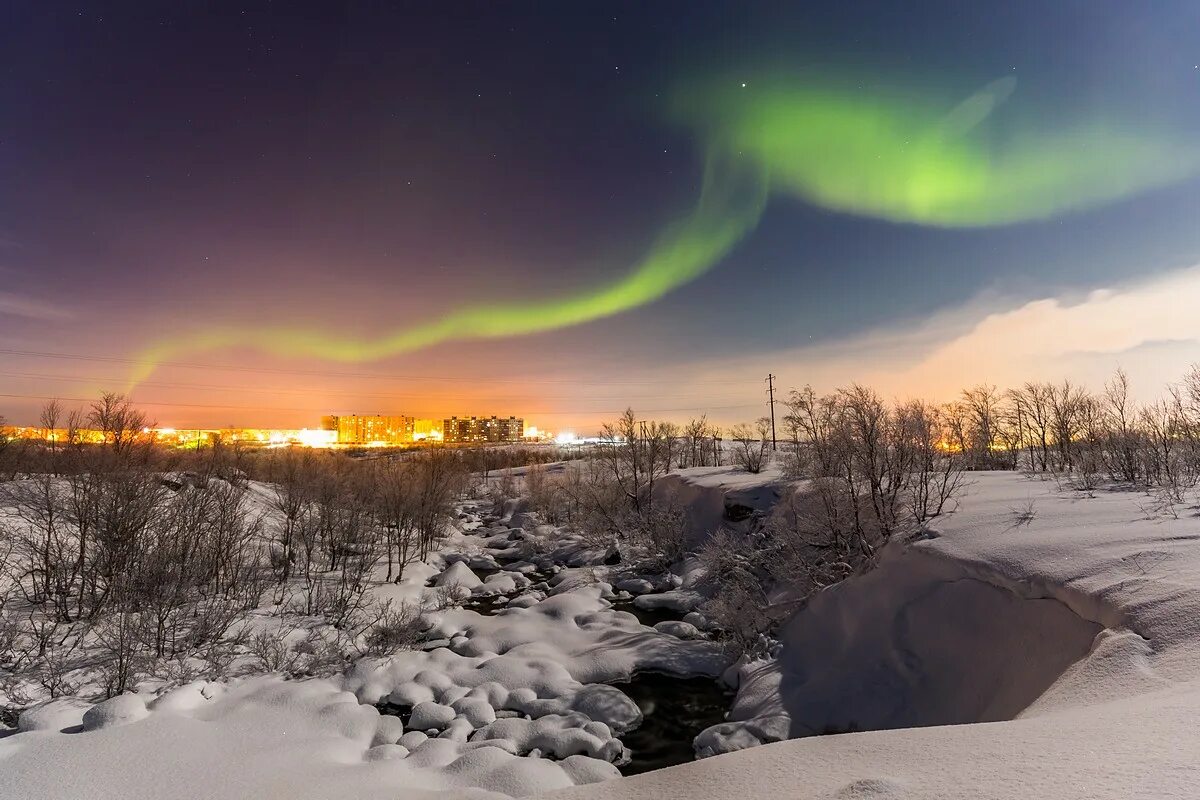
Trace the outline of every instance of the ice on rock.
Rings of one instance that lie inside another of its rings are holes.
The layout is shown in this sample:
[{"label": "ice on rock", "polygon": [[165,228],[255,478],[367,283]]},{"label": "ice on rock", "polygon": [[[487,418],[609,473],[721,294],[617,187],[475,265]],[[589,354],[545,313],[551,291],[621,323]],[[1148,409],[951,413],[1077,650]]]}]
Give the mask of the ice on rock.
[{"label": "ice on rock", "polygon": [[454,680],[443,671],[438,669],[426,669],[417,672],[413,678],[415,682],[430,689],[436,693],[441,693],[451,688],[454,684]]},{"label": "ice on rock", "polygon": [[444,729],[456,716],[454,709],[448,706],[433,702],[422,702],[413,707],[409,723],[410,728],[421,731]]},{"label": "ice on rock", "polygon": [[440,769],[446,767],[459,757],[459,743],[449,739],[429,738],[411,751],[406,761],[409,766],[427,769]]},{"label": "ice on rock", "polygon": [[133,694],[122,694],[104,701],[90,708],[82,717],[82,726],[85,731],[92,731],[127,724],[141,719],[149,715],[145,699]]},{"label": "ice on rock", "polygon": [[466,562],[469,567],[473,570],[494,570],[500,567],[493,556],[485,554],[472,556]]},{"label": "ice on rock", "polygon": [[437,701],[442,704],[452,706],[457,702],[469,694],[470,689],[466,687],[458,685],[451,685],[438,693]]},{"label": "ice on rock", "polygon": [[516,797],[523,797],[567,788],[573,785],[570,775],[555,763],[547,760],[519,758],[497,747],[482,747],[467,752],[447,767],[446,773],[472,784],[487,786],[490,790]]}]

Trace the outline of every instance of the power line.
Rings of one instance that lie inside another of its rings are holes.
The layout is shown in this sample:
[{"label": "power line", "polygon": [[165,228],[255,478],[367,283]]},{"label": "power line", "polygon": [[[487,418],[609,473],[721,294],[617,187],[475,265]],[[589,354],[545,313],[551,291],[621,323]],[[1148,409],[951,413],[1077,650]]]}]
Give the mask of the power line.
[{"label": "power line", "polygon": [[[479,383],[481,379],[458,376],[443,376],[424,374],[393,374],[337,372],[258,367],[224,364],[211,364],[170,361],[157,362],[117,357],[0,348],[0,354],[17,356],[110,363],[156,368],[169,367],[245,372],[260,374],[278,374],[329,377],[394,380],[400,379]],[[571,379],[558,380],[503,378],[488,378],[487,382],[498,383],[572,385],[678,385],[679,380],[667,379],[652,381],[618,380],[590,381]],[[743,382],[734,380],[721,381],[689,381],[690,385],[737,385]]]}]

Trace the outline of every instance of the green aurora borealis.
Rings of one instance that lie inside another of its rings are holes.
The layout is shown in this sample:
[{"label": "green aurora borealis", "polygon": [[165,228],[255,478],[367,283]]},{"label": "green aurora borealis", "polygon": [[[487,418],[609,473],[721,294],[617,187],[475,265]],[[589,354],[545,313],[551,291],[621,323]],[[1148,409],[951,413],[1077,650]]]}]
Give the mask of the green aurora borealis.
[{"label": "green aurora borealis", "polygon": [[654,301],[713,268],[757,225],[771,195],[786,195],[828,210],[898,223],[940,227],[974,227],[1008,225],[1089,209],[1190,177],[1200,165],[1200,153],[1186,138],[1145,120],[1093,113],[1038,115],[1006,101],[1019,91],[1011,77],[994,82],[955,106],[914,90],[869,91],[833,81],[776,77],[745,81],[726,77],[675,93],[667,117],[690,132],[705,157],[699,197],[691,211],[659,233],[642,260],[614,281],[562,297],[464,306],[420,324],[389,331],[375,338],[349,338],[307,327],[217,327],[163,340],[139,354],[132,385],[145,380],[160,364],[190,353],[242,347],[282,357],[313,357],[341,362],[375,361],[455,340],[495,338],[545,332],[618,314]]}]

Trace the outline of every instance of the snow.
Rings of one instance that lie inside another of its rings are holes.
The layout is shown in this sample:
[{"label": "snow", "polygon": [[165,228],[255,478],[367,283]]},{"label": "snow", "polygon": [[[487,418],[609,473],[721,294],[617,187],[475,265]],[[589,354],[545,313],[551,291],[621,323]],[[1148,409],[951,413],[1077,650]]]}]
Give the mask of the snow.
[{"label": "snow", "polygon": [[90,708],[82,717],[82,727],[84,731],[94,731],[126,724],[142,719],[149,714],[145,699],[133,694],[124,694],[113,697]]},{"label": "snow", "polygon": [[447,589],[461,589],[472,590],[482,585],[482,581],[463,561],[457,561],[452,564],[435,579],[434,585]]},{"label": "snow", "polygon": [[409,725],[414,729],[423,731],[442,730],[458,715],[453,707],[429,701],[425,701],[418,704],[413,707]]},{"label": "snow", "polygon": [[84,700],[73,697],[65,697],[45,701],[21,712],[18,722],[18,730],[23,731],[61,731],[82,726],[83,715],[93,706]]},{"label": "snow", "polygon": [[653,626],[657,632],[677,637],[683,639],[699,639],[703,638],[703,634],[695,625],[688,622],[680,621],[662,621]]},{"label": "snow", "polygon": [[[641,709],[617,688],[597,682],[627,679],[639,669],[719,674],[728,659],[712,641],[685,642],[640,625],[632,615],[611,609],[612,591],[593,566],[606,554],[529,516],[530,532],[496,525],[475,535],[451,532],[444,551],[408,568],[400,584],[381,583],[372,590],[376,598],[438,604],[448,596],[492,597],[524,592],[495,617],[452,607],[432,614],[425,649],[399,652],[386,659],[360,661],[349,673],[336,679],[293,682],[274,676],[217,682],[200,681],[157,693],[151,685],[93,706],[76,700],[57,701],[27,711],[21,735],[0,740],[0,763],[4,764],[6,797],[76,797],[248,796],[327,797],[350,791],[355,796],[392,796],[398,786],[413,798],[441,792],[470,797],[475,789],[517,795],[619,777],[616,765],[628,756],[618,736],[641,722]],[[497,556],[512,551],[541,554],[539,564],[521,560],[481,581],[471,568],[498,569]],[[252,616],[254,627],[302,639],[304,631],[284,629],[267,609]],[[411,709],[408,724],[373,707],[384,700]],[[527,587],[549,569],[554,569],[552,595]],[[463,529],[480,527],[469,515],[464,515]],[[205,781],[208,770],[221,772],[222,780]],[[556,566],[569,559],[577,568]]]},{"label": "snow", "polygon": [[[975,474],[960,508],[919,543],[889,549],[878,569],[817,595],[784,626],[778,657],[731,664],[718,646],[702,637],[703,616],[649,628],[611,606],[614,591],[593,547],[545,529],[518,502],[508,508],[509,521],[449,542],[463,554],[411,567],[403,585],[379,589],[414,599],[428,580],[480,595],[516,591],[546,564],[529,561],[547,539],[560,540],[552,560],[580,564],[533,584],[493,617],[454,607],[435,613],[429,635],[442,646],[360,661],[340,678],[287,681],[276,676],[187,684],[159,695],[124,695],[91,708],[73,700],[54,701],[24,712],[19,732],[0,739],[0,780],[5,798],[180,797],[392,798],[530,796],[629,800],[683,796],[693,800],[739,797],[854,798],[1187,798],[1200,796],[1200,732],[1200,519],[1148,517],[1143,496],[1130,492],[1073,493],[1015,473]],[[704,732],[695,742],[700,761],[621,780],[616,765],[625,755],[619,735],[639,722],[642,711],[614,685],[643,670],[732,677],[739,689],[729,720]],[[712,468],[671,476],[698,526],[723,515],[730,504],[763,512],[781,491],[781,475]],[[691,562],[675,586],[653,581],[635,600],[642,608],[694,609],[698,572]],[[526,561],[482,580],[470,570],[505,551]],[[384,700],[413,708],[408,728],[373,706]],[[509,533],[505,526],[520,516],[529,529]],[[1032,519],[1015,520],[1032,503]]]},{"label": "snow", "polygon": [[[731,721],[705,732],[696,743],[701,752],[737,751],[614,783],[564,790],[561,798],[656,798],[682,791],[695,800],[735,797],[1076,798],[1190,798],[1198,796],[1200,737],[1193,722],[1200,709],[1200,541],[1197,517],[1147,518],[1144,496],[1131,492],[1061,493],[1055,484],[1006,473],[976,474],[959,511],[937,522],[931,538],[889,553],[879,570],[818,595],[785,627],[780,659],[739,665],[742,681]],[[812,733],[877,727],[886,729],[822,737]],[[1017,509],[1035,508],[1033,520],[1016,525]]]}]

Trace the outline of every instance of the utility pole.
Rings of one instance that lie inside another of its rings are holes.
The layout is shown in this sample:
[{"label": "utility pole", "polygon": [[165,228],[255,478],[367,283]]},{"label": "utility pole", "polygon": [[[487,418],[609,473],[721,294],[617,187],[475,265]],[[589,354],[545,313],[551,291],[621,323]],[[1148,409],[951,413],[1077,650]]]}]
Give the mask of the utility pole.
[{"label": "utility pole", "polygon": [[768,386],[769,404],[771,425],[772,447],[772,451],[777,451],[777,445],[775,423],[775,408],[774,387],[773,383],[775,379],[774,374],[769,374],[766,379]]}]

